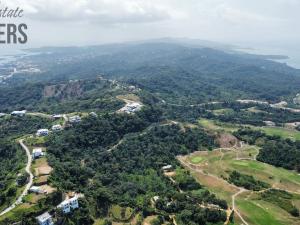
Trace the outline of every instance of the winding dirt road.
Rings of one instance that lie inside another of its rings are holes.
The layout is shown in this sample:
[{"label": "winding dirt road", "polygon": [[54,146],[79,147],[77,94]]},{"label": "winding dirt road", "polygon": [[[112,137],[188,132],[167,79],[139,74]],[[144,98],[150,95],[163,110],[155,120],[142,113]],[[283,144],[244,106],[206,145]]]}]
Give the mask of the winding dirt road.
[{"label": "winding dirt road", "polygon": [[23,143],[23,139],[22,139],[18,141],[20,142],[19,143],[24,150],[25,150],[27,157],[27,164],[25,170],[29,175],[29,181],[25,187],[25,188],[21,194],[13,204],[1,212],[0,215],[1,216],[7,213],[13,209],[18,205],[22,203],[23,198],[27,195],[28,191],[32,185],[33,183],[33,177],[34,177],[30,170],[32,162],[32,158],[29,150],[27,146]]}]

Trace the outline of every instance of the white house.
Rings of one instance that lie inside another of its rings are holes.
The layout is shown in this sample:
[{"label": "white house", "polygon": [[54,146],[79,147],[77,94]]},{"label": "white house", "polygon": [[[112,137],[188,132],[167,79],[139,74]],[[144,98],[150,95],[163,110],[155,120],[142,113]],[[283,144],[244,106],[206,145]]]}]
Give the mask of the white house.
[{"label": "white house", "polygon": [[44,192],[40,187],[36,186],[32,186],[31,188],[30,186],[29,192],[35,193],[38,194],[43,194]]},{"label": "white house", "polygon": [[59,114],[55,114],[51,116],[55,119],[58,119],[63,118],[63,115]]},{"label": "white house", "polygon": [[32,158],[35,159],[40,157],[43,156],[43,152],[41,148],[35,148],[34,150],[33,148],[32,154]]},{"label": "white house", "polygon": [[51,129],[53,130],[51,131],[61,131],[62,130],[62,126],[58,124],[59,125],[53,125]]},{"label": "white house", "polygon": [[80,116],[76,115],[77,116],[73,116],[69,118],[69,122],[72,123],[77,123],[81,122],[81,120]]},{"label": "white house", "polygon": [[168,166],[163,166],[162,169],[163,170],[165,171],[170,170],[172,169],[172,165],[166,165]]},{"label": "white house", "polygon": [[136,102],[129,102],[131,103],[127,103],[124,107],[119,110],[122,112],[124,112],[130,114],[138,111],[141,110],[142,106],[140,103]]},{"label": "white house", "polygon": [[0,117],[3,117],[7,114],[4,113],[0,113]]},{"label": "white house", "polygon": [[36,134],[38,136],[47,136],[49,134],[49,130],[47,129],[39,129]]},{"label": "white house", "polygon": [[27,111],[25,110],[21,110],[23,111],[15,111],[11,112],[11,115],[14,116],[24,116],[25,115]]},{"label": "white house", "polygon": [[99,116],[94,112],[90,112],[89,115],[95,117]]},{"label": "white house", "polygon": [[46,212],[41,215],[37,217],[36,218],[36,219],[39,225],[54,225],[52,218],[52,216],[47,212]]},{"label": "white house", "polygon": [[76,194],[75,196],[69,199],[67,199],[60,203],[57,207],[61,209],[63,212],[63,213],[67,214],[65,213],[70,213],[72,209],[73,210],[77,208],[79,208],[78,197]]}]

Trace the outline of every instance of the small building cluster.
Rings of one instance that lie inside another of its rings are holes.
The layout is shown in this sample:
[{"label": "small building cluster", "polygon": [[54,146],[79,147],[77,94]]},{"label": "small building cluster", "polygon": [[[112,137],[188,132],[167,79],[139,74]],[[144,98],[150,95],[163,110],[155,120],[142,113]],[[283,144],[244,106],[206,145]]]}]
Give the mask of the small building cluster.
[{"label": "small building cluster", "polygon": [[77,123],[81,122],[81,120],[80,116],[76,115],[77,116],[73,116],[69,118],[69,122],[72,123]]},{"label": "small building cluster", "polygon": [[47,129],[39,129],[36,134],[38,136],[47,136],[49,134],[49,130]]},{"label": "small building cluster", "polygon": [[131,114],[140,110],[141,110],[142,106],[143,105],[137,102],[130,102],[132,103],[127,103],[124,107],[120,109],[121,112],[125,112],[126,113]]},{"label": "small building cluster", "polygon": [[59,124],[55,125],[53,125],[51,129],[51,130],[55,132],[63,130],[62,126]]},{"label": "small building cluster", "polygon": [[69,213],[73,210],[79,208],[78,197],[78,195],[75,195],[74,197],[67,199],[60,203],[60,204],[56,207],[61,209],[64,214]]},{"label": "small building cluster", "polygon": [[173,168],[173,166],[171,165],[165,165],[167,166],[163,166],[162,169],[164,172],[168,172],[172,170]]},{"label": "small building cluster", "polygon": [[44,154],[41,148],[35,148],[34,150],[33,148],[32,155],[32,159],[36,159],[42,157]]},{"label": "small building cluster", "polygon": [[36,218],[37,221],[39,225],[54,225],[52,217],[48,212],[46,212],[41,215],[37,217]]},{"label": "small building cluster", "polygon": [[31,188],[30,186],[29,192],[37,194],[44,194],[45,192],[41,187],[37,186],[32,186]]}]

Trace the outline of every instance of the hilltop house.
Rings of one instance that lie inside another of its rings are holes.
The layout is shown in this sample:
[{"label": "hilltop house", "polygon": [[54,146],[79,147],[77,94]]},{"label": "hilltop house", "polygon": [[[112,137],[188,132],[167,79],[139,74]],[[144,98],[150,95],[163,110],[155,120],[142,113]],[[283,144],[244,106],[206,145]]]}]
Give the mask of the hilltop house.
[{"label": "hilltop house", "polygon": [[41,215],[36,217],[36,219],[39,225],[54,225],[52,218],[52,216],[47,212],[46,212]]},{"label": "hilltop house", "polygon": [[78,197],[76,194],[75,196],[69,199],[67,199],[60,203],[57,207],[58,208],[60,208],[65,214],[71,212],[71,210],[73,210],[77,208],[79,208]]},{"label": "hilltop house", "polygon": [[81,122],[81,118],[77,115],[75,116],[73,116],[69,118],[69,122],[72,123],[77,123]]},{"label": "hilltop house", "polygon": [[47,136],[49,134],[49,130],[47,129],[39,129],[36,134],[38,136]]},{"label": "hilltop house", "polygon": [[61,131],[62,130],[62,126],[58,124],[59,125],[53,125],[51,129],[53,130],[51,131]]},{"label": "hilltop house", "polygon": [[21,117],[25,115],[27,111],[25,110],[21,110],[23,111],[15,111],[11,112],[11,115],[14,116],[20,116]]},{"label": "hilltop house", "polygon": [[32,158],[35,159],[40,157],[43,156],[43,152],[41,148],[35,148],[34,150],[33,148],[32,154]]}]

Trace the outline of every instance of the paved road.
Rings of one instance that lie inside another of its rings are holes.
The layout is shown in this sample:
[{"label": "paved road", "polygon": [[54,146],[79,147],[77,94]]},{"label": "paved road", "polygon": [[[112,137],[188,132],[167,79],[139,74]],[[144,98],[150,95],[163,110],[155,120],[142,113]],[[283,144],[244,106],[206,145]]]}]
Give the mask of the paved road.
[{"label": "paved road", "polygon": [[32,162],[32,158],[29,150],[27,146],[23,143],[23,139],[19,141],[19,143],[24,150],[26,151],[27,159],[27,164],[25,170],[29,175],[29,181],[22,193],[12,205],[0,213],[0,217],[1,216],[5,214],[13,209],[18,205],[22,203],[23,198],[27,195],[28,191],[32,185],[33,183],[33,175],[30,170]]}]

